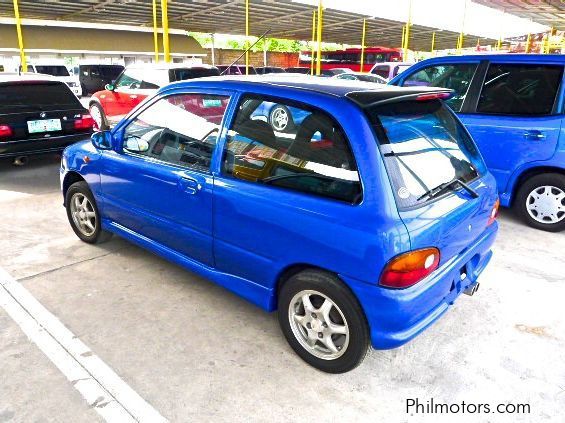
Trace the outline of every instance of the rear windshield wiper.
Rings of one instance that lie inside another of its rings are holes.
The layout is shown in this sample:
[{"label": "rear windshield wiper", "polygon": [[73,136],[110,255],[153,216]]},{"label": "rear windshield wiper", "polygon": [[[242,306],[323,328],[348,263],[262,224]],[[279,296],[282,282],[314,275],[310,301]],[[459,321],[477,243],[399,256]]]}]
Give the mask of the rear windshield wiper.
[{"label": "rear windshield wiper", "polygon": [[454,191],[459,186],[463,188],[474,198],[478,198],[479,194],[472,188],[464,182],[459,178],[454,178],[453,180],[443,183],[438,186],[427,191],[424,194],[417,198],[417,202],[425,198],[434,198],[440,195],[446,191],[450,190]]}]

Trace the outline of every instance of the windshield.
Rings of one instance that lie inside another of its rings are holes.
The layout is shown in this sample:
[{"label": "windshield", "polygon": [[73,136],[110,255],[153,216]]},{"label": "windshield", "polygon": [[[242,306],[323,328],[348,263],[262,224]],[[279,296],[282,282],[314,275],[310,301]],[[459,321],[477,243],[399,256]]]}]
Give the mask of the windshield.
[{"label": "windshield", "polygon": [[70,76],[70,75],[66,67],[62,65],[36,65],[35,68],[37,73],[46,74],[54,76]]},{"label": "windshield", "polygon": [[438,100],[430,101],[405,101],[368,108],[368,114],[378,136],[380,147],[394,190],[399,208],[408,208],[421,205],[433,199],[423,195],[444,183],[459,179],[465,183],[472,181],[485,172],[485,165],[474,143],[455,116]]},{"label": "windshield", "polygon": [[81,109],[82,107],[77,99],[64,83],[56,82],[22,82],[20,83],[0,84],[0,113],[8,113],[16,111],[29,110],[50,110],[73,109]]}]

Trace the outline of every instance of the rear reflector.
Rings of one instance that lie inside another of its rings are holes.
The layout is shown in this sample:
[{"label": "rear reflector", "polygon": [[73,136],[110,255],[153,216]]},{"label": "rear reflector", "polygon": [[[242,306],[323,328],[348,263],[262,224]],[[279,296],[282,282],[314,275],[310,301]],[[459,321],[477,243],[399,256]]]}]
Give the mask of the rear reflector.
[{"label": "rear reflector", "polygon": [[74,128],[77,129],[92,129],[95,124],[94,120],[92,118],[89,114],[84,114],[86,115],[82,115],[79,119],[75,120],[74,124]]},{"label": "rear reflector", "polygon": [[9,137],[13,135],[13,132],[10,126],[6,125],[1,125],[0,123],[0,138],[4,138]]},{"label": "rear reflector", "polygon": [[446,99],[452,96],[453,93],[449,92],[439,92],[437,93],[431,93],[421,94],[416,97],[417,102],[418,101],[424,101],[440,99]]},{"label": "rear reflector", "polygon": [[417,283],[426,277],[439,267],[440,253],[437,248],[425,248],[404,253],[392,259],[386,266],[381,275],[379,283],[383,287],[400,289],[409,287]]},{"label": "rear reflector", "polygon": [[488,226],[489,226],[493,223],[494,223],[497,218],[499,213],[500,201],[498,198],[497,199],[491,211],[487,225]]}]

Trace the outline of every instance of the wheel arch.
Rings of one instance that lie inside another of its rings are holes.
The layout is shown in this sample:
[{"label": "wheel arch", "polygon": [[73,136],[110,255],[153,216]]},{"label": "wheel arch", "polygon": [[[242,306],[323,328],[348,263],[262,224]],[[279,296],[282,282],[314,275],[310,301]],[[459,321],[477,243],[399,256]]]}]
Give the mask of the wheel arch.
[{"label": "wheel arch", "polygon": [[65,176],[62,186],[63,196],[65,204],[64,204],[66,207],[66,195],[68,190],[71,185],[77,182],[83,181],[86,182],[85,180],[78,172],[74,171],[69,171]]},{"label": "wheel arch", "polygon": [[516,177],[512,187],[512,194],[510,202],[510,206],[514,206],[515,199],[521,186],[528,180],[535,176],[542,174],[549,173],[555,173],[560,174],[565,176],[565,169],[555,166],[536,166],[524,170]]}]

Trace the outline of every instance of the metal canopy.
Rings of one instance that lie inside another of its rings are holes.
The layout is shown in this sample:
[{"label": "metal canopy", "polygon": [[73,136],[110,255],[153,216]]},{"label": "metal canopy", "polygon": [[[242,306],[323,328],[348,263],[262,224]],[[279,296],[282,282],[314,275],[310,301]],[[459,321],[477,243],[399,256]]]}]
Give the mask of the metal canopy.
[{"label": "metal canopy", "polygon": [[[19,0],[19,7],[22,18],[55,20],[152,26],[152,0]],[[218,33],[245,34],[245,0],[169,0],[168,5],[169,25],[174,28],[207,33]],[[288,0],[250,0],[250,34],[257,36],[271,28],[270,37],[306,40],[311,39],[312,6],[292,2]],[[361,41],[362,21],[367,18],[366,46],[378,45],[393,47],[400,47],[404,22],[400,22],[330,9],[324,9],[323,41],[359,45]],[[435,49],[456,48],[458,33],[451,31],[443,31],[420,25],[412,25],[410,33],[410,49],[421,50],[430,50],[431,46],[432,32],[436,31]],[[0,16],[13,17],[13,0],[0,0]],[[465,36],[465,47],[475,46],[477,42],[477,36]],[[490,39],[481,39],[481,44],[493,44],[497,41]]]},{"label": "metal canopy", "polygon": [[559,30],[565,30],[565,2],[561,0],[473,0],[474,2],[509,13],[513,15],[532,20],[534,22],[552,27]]}]

